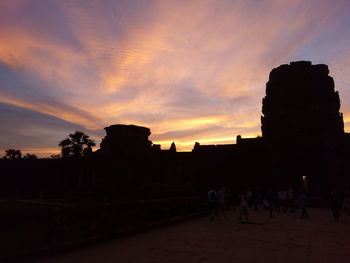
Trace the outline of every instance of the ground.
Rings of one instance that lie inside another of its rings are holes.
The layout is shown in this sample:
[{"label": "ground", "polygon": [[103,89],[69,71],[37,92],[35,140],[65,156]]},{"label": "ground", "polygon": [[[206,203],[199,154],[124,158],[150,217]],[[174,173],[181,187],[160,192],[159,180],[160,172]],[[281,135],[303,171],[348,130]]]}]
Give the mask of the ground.
[{"label": "ground", "polygon": [[335,222],[329,209],[309,209],[310,219],[300,219],[300,210],[295,213],[276,214],[274,219],[269,219],[267,211],[249,211],[249,221],[245,223],[238,223],[238,209],[230,212],[228,220],[219,220],[211,221],[207,216],[197,219],[144,232],[93,247],[89,247],[38,260],[34,262],[47,263],[61,262],[70,263],[110,262],[127,263],[202,262],[202,263],[251,262],[287,263],[310,262],[320,263],[324,262],[341,263],[350,262],[350,216],[344,215],[340,222]]}]

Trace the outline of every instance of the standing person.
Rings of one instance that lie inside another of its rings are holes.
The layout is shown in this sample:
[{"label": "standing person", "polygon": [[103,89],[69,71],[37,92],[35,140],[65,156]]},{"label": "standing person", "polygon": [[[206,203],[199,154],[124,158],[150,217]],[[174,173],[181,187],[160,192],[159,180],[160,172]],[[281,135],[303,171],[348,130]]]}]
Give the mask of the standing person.
[{"label": "standing person", "polygon": [[209,189],[208,196],[208,201],[210,208],[211,212],[210,213],[210,219],[213,220],[214,220],[216,215],[217,215],[218,211],[217,192],[215,188],[214,188],[210,190]]},{"label": "standing person", "polygon": [[221,188],[218,192],[217,194],[218,204],[218,210],[219,216],[223,216],[225,220],[226,218],[227,220],[226,211],[225,194],[226,189],[225,188]]},{"label": "standing person", "polygon": [[300,196],[299,197],[299,201],[298,199],[299,205],[300,209],[301,207],[302,213],[301,218],[308,218],[308,214],[306,210],[307,201],[307,197],[305,193],[306,192],[302,192]]},{"label": "standing person", "polygon": [[281,212],[282,203],[283,201],[283,194],[282,190],[279,190],[277,193],[277,211],[280,212]]},{"label": "standing person", "polygon": [[268,189],[267,195],[267,199],[269,206],[270,218],[271,218],[275,217],[273,215],[273,211],[275,207],[276,200],[276,196],[274,191],[270,189],[269,191]]},{"label": "standing person", "polygon": [[282,191],[281,193],[282,203],[281,201],[282,209],[282,213],[284,213],[288,211],[288,192],[286,189]]},{"label": "standing person", "polygon": [[229,188],[227,190],[226,188],[225,197],[226,210],[229,211],[230,211],[233,206],[233,197],[232,192],[230,188]]},{"label": "standing person", "polygon": [[259,194],[258,190],[254,189],[254,191],[252,191],[252,205],[254,209],[254,211],[258,211],[259,199]]},{"label": "standing person", "polygon": [[56,206],[52,208],[49,219],[48,231],[47,236],[47,243],[50,247],[55,248],[56,248],[60,240],[61,234],[63,228],[63,224],[62,213],[61,208]]},{"label": "standing person", "polygon": [[240,215],[238,219],[241,220],[242,220],[242,216],[244,215],[246,220],[248,220],[248,214],[247,210],[248,206],[248,198],[246,193],[242,192],[241,193],[239,196],[240,206]]},{"label": "standing person", "polygon": [[248,205],[248,206],[252,206],[253,201],[252,197],[253,199],[253,194],[251,188],[249,187],[246,193],[246,198]]},{"label": "standing person", "polygon": [[258,190],[254,192],[256,193],[255,197],[255,203],[254,207],[255,211],[258,211],[259,210],[259,206],[262,202],[263,198],[263,194],[261,189]]},{"label": "standing person", "polygon": [[288,201],[289,211],[291,212],[295,212],[294,201],[294,190],[291,188],[290,187],[287,193],[288,197]]},{"label": "standing person", "polygon": [[341,206],[343,200],[342,199],[341,195],[336,191],[333,191],[331,192],[330,203],[331,208],[335,221],[337,221],[338,223],[339,219]]},{"label": "standing person", "polygon": [[344,212],[348,213],[346,214],[349,215],[350,215],[350,195],[348,194],[346,194],[343,201],[343,208]]}]

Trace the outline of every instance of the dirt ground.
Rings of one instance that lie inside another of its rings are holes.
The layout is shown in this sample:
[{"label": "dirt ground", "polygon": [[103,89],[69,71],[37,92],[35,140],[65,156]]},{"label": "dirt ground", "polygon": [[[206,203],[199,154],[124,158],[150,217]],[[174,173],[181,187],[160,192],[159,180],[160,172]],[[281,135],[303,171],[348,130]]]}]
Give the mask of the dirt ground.
[{"label": "dirt ground", "polygon": [[330,262],[335,263],[350,262],[350,216],[344,214],[340,222],[335,222],[329,209],[315,209],[309,209],[309,219],[300,219],[300,212],[280,214],[275,214],[275,218],[270,219],[266,211],[249,211],[249,221],[240,224],[238,218],[238,209],[230,212],[228,220],[218,220],[212,221],[207,217],[152,230],[93,247],[89,247],[34,261],[42,263],[54,263],[58,262],[77,263],[103,262],[134,263],[194,262],[213,263],[255,262],[284,263],[313,262],[317,263]]}]

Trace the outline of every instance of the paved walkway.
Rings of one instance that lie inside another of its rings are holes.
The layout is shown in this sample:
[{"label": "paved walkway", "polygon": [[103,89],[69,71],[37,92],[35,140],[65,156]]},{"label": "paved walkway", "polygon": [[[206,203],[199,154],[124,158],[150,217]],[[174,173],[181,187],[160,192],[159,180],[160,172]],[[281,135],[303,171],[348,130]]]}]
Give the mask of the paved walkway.
[{"label": "paved walkway", "polygon": [[138,234],[111,242],[66,253],[49,258],[41,259],[35,262],[46,263],[62,262],[69,263],[82,263],[99,262],[110,263],[114,262],[123,263],[164,263],[177,262],[185,263],[189,262],[216,263],[236,262],[243,263],[268,262],[289,263],[310,262],[321,263],[325,262],[336,263],[350,263],[350,216],[344,216],[339,223],[334,222],[329,209],[309,209],[310,218],[306,220],[300,219],[299,210],[295,213],[277,214],[275,218],[269,219],[267,211],[250,212],[250,223],[258,224],[247,224],[237,223],[238,209],[229,215],[229,221],[211,221],[207,218],[202,218]]}]

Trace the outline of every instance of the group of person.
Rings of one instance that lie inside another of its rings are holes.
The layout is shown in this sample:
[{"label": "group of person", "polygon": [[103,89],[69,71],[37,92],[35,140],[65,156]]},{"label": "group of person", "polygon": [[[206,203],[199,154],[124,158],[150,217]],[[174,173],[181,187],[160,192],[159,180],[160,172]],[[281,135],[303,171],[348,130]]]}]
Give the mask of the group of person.
[{"label": "group of person", "polygon": [[[250,188],[244,191],[239,192],[239,194],[232,194],[232,191],[228,188],[223,187],[218,189],[210,189],[208,193],[208,202],[211,210],[210,217],[213,221],[215,218],[222,219],[222,218],[227,219],[227,211],[238,205],[240,207],[239,220],[248,220],[248,207],[252,207],[256,212],[261,204],[265,210],[269,211],[269,216],[273,218],[275,212],[283,213],[290,212],[295,212],[297,208],[300,208],[301,213],[300,217],[306,220],[309,216],[307,209],[308,199],[306,192],[304,191],[295,192],[292,188],[281,189],[278,191],[269,190],[265,191],[257,191],[255,192]],[[342,210],[350,215],[350,195],[345,195],[343,198],[337,191],[332,191],[330,197],[329,201],[334,220],[339,221],[340,212]]]},{"label": "group of person", "polygon": [[213,220],[217,217],[222,217],[226,219],[227,219],[227,216],[226,211],[230,209],[230,204],[231,206],[230,199],[230,191],[227,191],[225,187],[223,187],[219,189],[218,190],[214,189],[209,190],[208,195],[208,202],[210,206],[211,212],[210,218]]}]

